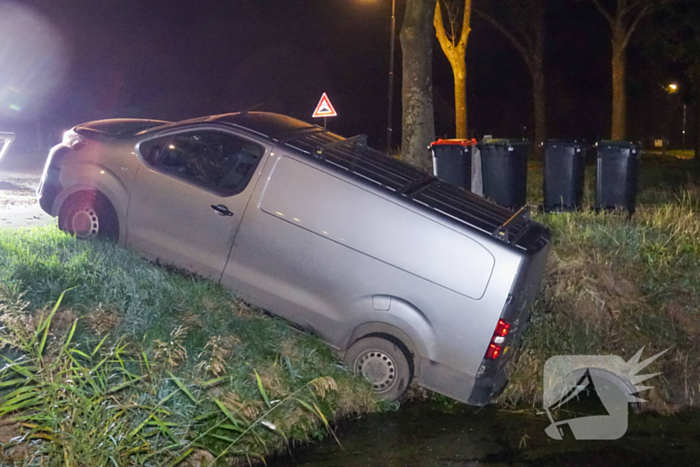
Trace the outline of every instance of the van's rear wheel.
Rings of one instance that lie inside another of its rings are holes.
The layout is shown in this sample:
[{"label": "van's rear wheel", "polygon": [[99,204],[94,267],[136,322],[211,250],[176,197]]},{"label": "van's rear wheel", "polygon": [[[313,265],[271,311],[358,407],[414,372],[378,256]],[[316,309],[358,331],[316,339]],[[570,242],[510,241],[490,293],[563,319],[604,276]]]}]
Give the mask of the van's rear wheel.
[{"label": "van's rear wheel", "polygon": [[119,225],[115,210],[105,196],[98,192],[84,191],[71,195],[64,203],[59,213],[59,228],[68,233],[82,239],[97,237],[117,241],[119,236]]},{"label": "van's rear wheel", "polygon": [[390,401],[394,401],[400,398],[409,386],[413,376],[413,367],[411,357],[405,346],[398,340],[389,335],[370,335],[355,342],[348,350],[345,357],[345,365],[356,374],[364,376],[372,385],[375,391],[380,398]]}]

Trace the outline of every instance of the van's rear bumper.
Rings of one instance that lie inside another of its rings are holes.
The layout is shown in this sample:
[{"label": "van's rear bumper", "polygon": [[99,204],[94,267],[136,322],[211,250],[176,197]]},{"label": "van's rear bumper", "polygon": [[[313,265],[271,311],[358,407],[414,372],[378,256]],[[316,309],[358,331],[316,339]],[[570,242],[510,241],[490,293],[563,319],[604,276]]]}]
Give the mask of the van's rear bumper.
[{"label": "van's rear bumper", "polygon": [[487,377],[477,378],[471,393],[467,401],[468,404],[478,406],[482,406],[486,405],[501,394],[508,384],[508,380],[505,371],[498,371],[495,375]]},{"label": "van's rear bumper", "polygon": [[470,405],[483,406],[502,393],[508,382],[506,374],[501,367],[494,364],[490,366],[490,375],[481,374],[475,377],[433,361],[423,361],[421,365],[420,385],[427,389],[440,393],[459,401]]},{"label": "van's rear bumper", "polygon": [[551,234],[548,229],[543,228],[538,232],[540,248],[525,254],[523,258],[510,293],[510,297],[501,314],[500,318],[510,324],[510,332],[504,344],[504,350],[501,356],[495,360],[483,360],[478,372],[474,380],[474,386],[468,400],[468,404],[479,405],[484,405],[500,395],[508,384],[506,369],[507,364],[516,354],[521,344],[523,331],[529,321],[531,308],[541,284],[544,275],[547,257],[550,249]]}]

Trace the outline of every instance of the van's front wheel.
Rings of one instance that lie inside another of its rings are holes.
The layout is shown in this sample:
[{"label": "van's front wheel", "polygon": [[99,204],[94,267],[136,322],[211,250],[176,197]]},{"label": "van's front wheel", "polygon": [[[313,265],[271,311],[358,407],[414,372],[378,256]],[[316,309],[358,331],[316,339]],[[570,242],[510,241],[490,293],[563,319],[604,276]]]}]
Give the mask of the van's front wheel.
[{"label": "van's front wheel", "polygon": [[119,225],[116,213],[113,207],[104,195],[95,191],[82,191],[73,194],[65,201],[59,213],[58,225],[60,229],[81,239],[96,237],[105,238],[116,242],[119,237]]},{"label": "van's front wheel", "polygon": [[399,340],[387,335],[370,335],[355,342],[348,350],[345,357],[345,365],[355,373],[364,376],[372,385],[375,391],[380,398],[390,401],[394,401],[400,398],[408,387],[413,376],[413,367],[411,357],[407,349]]}]

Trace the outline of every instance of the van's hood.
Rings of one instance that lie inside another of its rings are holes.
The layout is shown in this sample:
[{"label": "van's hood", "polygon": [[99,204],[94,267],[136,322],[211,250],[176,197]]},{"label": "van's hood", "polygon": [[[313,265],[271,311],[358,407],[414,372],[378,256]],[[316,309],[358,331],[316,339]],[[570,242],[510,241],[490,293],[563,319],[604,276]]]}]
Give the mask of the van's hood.
[{"label": "van's hood", "polygon": [[88,138],[103,141],[132,136],[142,131],[152,128],[169,124],[170,122],[158,120],[138,119],[107,119],[84,123],[76,126],[74,129],[77,133]]}]

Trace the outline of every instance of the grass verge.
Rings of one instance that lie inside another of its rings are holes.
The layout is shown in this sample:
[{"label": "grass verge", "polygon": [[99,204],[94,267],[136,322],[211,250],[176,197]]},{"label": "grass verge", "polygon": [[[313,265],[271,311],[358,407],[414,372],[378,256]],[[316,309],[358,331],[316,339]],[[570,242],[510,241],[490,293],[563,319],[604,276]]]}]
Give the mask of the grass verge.
[{"label": "grass verge", "polygon": [[[644,407],[661,412],[669,412],[685,406],[697,406],[700,401],[700,228],[700,171],[693,160],[653,157],[642,160],[638,212],[630,219],[622,213],[597,213],[591,210],[561,214],[536,214],[534,219],[549,226],[553,232],[553,244],[547,271],[520,354],[511,366],[511,383],[499,400],[504,404],[533,403],[540,402],[542,391],[542,369],[549,356],[569,354],[596,355],[614,354],[628,359],[643,346],[645,357],[670,348],[647,373],[662,372],[648,384],[656,388],[642,395],[651,401]],[[584,204],[590,206],[593,199],[593,167],[588,167]],[[541,191],[541,178],[531,177],[530,200],[534,202]],[[536,166],[529,173],[541,173]]]},{"label": "grass verge", "polygon": [[0,311],[3,367],[0,371],[0,439],[3,459],[30,465],[189,465],[227,465],[250,462],[285,449],[291,444],[329,436],[332,421],[350,414],[381,410],[367,383],[346,371],[322,342],[244,305],[215,284],[161,269],[116,246],[98,241],[77,241],[52,227],[18,230],[0,230]]}]

